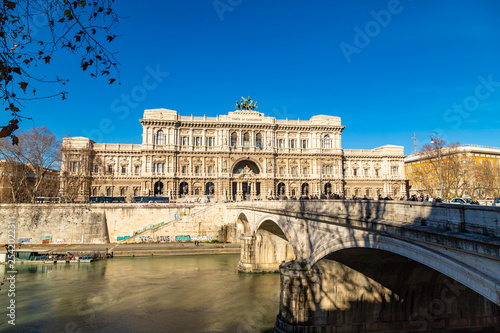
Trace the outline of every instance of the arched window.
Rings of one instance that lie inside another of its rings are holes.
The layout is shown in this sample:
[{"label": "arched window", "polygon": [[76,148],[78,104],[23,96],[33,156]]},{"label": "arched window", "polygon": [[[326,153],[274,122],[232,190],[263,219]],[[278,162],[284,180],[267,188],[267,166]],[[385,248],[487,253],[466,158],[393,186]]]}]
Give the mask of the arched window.
[{"label": "arched window", "polygon": [[212,195],[214,194],[214,190],[215,188],[213,182],[209,182],[207,183],[206,184],[205,191],[205,195]]},{"label": "arched window", "polygon": [[279,183],[277,188],[278,192],[277,194],[281,196],[281,195],[285,195],[285,184],[283,183]]},{"label": "arched window", "polygon": [[255,146],[260,149],[262,149],[262,135],[259,133],[257,133],[255,139]]},{"label": "arched window", "polygon": [[302,186],[302,195],[308,195],[309,193],[309,184],[307,183],[303,183]]},{"label": "arched window", "polygon": [[331,139],[329,135],[328,134],[323,137],[323,148],[326,149],[331,149]]},{"label": "arched window", "polygon": [[327,194],[331,194],[332,191],[331,190],[332,188],[330,183],[326,183],[324,187],[324,193]]},{"label": "arched window", "polygon": [[156,143],[159,145],[164,145],[164,135],[162,130],[160,130],[157,132],[156,139]]},{"label": "arched window", "polygon": [[237,135],[234,131],[232,134],[231,132],[231,147],[236,147],[237,143]]},{"label": "arched window", "polygon": [[186,182],[182,182],[179,187],[179,193],[181,196],[184,195],[188,195],[189,193],[189,188],[187,183]]},{"label": "arched window", "polygon": [[250,143],[250,137],[249,133],[244,133],[243,138],[243,146],[245,147],[249,147]]}]

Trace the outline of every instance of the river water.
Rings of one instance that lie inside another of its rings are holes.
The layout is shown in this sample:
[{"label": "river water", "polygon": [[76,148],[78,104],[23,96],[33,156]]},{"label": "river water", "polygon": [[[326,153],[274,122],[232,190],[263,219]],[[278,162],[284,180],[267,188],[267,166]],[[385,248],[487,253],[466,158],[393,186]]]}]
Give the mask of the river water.
[{"label": "river water", "polygon": [[[16,313],[15,328],[7,323],[6,308],[9,303],[7,283],[0,292],[0,331],[15,332],[165,332],[173,333],[184,332],[272,332],[279,306],[279,274],[242,274],[237,272],[239,254],[229,255],[211,255],[116,258],[95,263],[36,265],[17,265],[16,291],[15,295]],[[1,267],[0,278],[5,274]]]}]

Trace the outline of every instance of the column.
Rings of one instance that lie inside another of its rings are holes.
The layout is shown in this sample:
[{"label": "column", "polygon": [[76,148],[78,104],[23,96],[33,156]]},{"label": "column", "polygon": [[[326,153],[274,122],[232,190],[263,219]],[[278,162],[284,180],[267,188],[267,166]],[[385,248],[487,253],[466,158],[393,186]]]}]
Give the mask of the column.
[{"label": "column", "polygon": [[142,142],[143,144],[147,144],[147,127],[143,127]]},{"label": "column", "polygon": [[193,129],[190,129],[189,136],[190,134],[190,140],[189,144],[192,148],[194,145],[194,134]]}]

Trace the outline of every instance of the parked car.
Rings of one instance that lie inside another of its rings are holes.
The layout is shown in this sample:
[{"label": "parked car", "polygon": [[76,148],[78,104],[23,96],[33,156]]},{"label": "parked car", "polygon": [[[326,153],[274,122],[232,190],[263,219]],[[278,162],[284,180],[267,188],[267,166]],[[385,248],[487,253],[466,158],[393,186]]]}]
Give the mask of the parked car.
[{"label": "parked car", "polygon": [[471,198],[455,198],[451,200],[450,203],[455,204],[471,204],[472,200]]},{"label": "parked car", "polygon": [[493,206],[495,206],[500,207],[500,197],[498,197],[494,199]]}]

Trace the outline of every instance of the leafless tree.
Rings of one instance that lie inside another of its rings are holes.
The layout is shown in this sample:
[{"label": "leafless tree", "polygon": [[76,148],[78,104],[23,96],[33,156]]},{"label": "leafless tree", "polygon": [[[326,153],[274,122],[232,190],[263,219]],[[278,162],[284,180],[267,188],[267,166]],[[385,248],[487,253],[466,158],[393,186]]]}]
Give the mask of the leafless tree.
[{"label": "leafless tree", "polygon": [[49,183],[48,174],[54,170],[59,168],[61,159],[60,151],[61,143],[52,132],[44,127],[37,127],[25,132],[21,132],[18,136],[19,141],[17,145],[12,145],[8,139],[0,139],[0,156],[6,161],[7,173],[12,190],[13,198],[13,202],[20,202],[22,193],[27,190],[29,201],[34,203],[36,197],[40,195],[41,185]]}]

